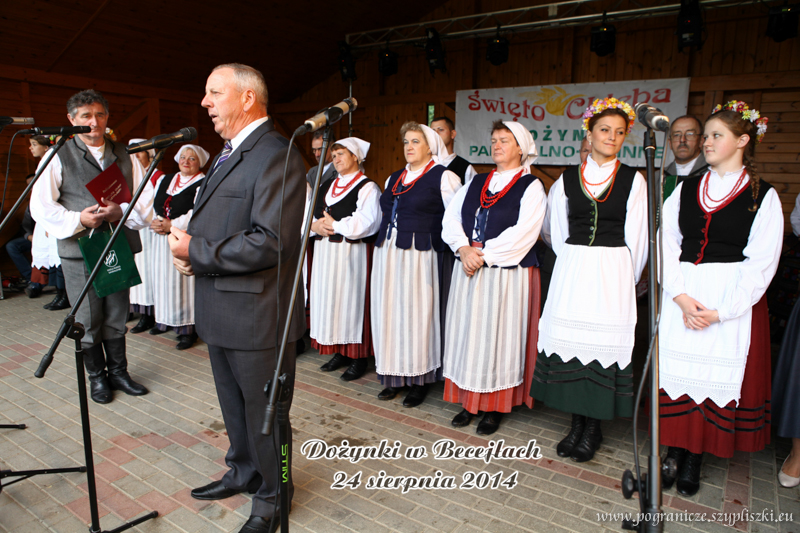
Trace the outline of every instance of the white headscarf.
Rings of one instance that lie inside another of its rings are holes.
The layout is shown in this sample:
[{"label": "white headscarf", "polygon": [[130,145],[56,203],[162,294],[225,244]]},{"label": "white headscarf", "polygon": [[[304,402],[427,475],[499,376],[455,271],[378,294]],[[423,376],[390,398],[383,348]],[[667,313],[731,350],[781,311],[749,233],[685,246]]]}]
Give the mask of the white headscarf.
[{"label": "white headscarf", "polygon": [[527,156],[522,162],[522,166],[530,168],[530,167],[538,157],[538,153],[535,142],[529,130],[520,123],[511,121],[504,121],[503,124],[511,131],[522,151],[523,155],[527,154]]},{"label": "white headscarf", "polygon": [[198,158],[200,165],[201,170],[208,161],[210,157],[210,155],[206,150],[199,146],[191,144],[183,144],[173,159],[180,164],[180,159],[182,152],[188,149],[192,149],[196,154]]},{"label": "white headscarf", "polygon": [[[140,142],[146,141],[146,139],[140,138],[133,138],[129,140],[128,145],[129,145]],[[151,160],[155,157],[155,149],[150,149],[146,151],[149,155]]]},{"label": "white headscarf", "polygon": [[424,124],[420,124],[423,131],[432,154],[432,157],[435,163],[440,163],[440,156],[445,158],[448,154],[446,147],[440,136],[432,129]]},{"label": "white headscarf", "polygon": [[343,146],[355,156],[357,157],[359,168],[363,173],[363,161],[365,160],[370,148],[371,144],[357,137],[348,137],[337,141],[335,143]]}]

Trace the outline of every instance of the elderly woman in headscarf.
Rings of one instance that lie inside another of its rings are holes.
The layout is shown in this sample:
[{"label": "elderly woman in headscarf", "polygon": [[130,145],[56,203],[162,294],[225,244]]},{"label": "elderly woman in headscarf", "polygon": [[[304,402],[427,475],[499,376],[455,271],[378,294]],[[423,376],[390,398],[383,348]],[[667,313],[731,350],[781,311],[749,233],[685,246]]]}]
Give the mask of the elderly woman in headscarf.
[{"label": "elderly woman in headscarf", "polygon": [[530,173],[530,166],[538,155],[531,133],[519,123],[495,121],[491,133],[492,158],[497,167],[489,173],[477,175],[469,184],[457,192],[444,214],[442,238],[458,256],[461,268],[454,268],[447,310],[443,373],[446,379],[444,397],[446,401],[462,404],[463,408],[451,422],[454,427],[464,427],[480,411],[486,412],[477,428],[478,435],[489,435],[497,430],[504,414],[511,412],[512,407],[525,404],[532,408],[533,403],[528,394],[535,364],[539,314],[540,284],[537,258],[534,249],[546,212],[546,194],[541,181]]},{"label": "elderly woman in headscarf", "polygon": [[[152,250],[154,245],[155,235],[149,228],[144,228],[139,231],[142,247],[142,251],[134,256],[135,263],[143,283],[130,288],[130,313],[140,313],[140,320],[130,331],[134,333],[140,333],[148,330],[155,326],[154,295],[153,291]],[[147,172],[155,156],[155,148],[135,153],[130,157],[135,157]],[[150,181],[154,188],[159,178],[164,174],[156,169],[151,176]],[[141,138],[133,138],[128,141],[128,145],[145,141]]]},{"label": "elderly woman in headscarf", "polygon": [[438,155],[447,153],[440,137],[430,127],[407,121],[400,130],[407,165],[389,176],[380,199],[382,218],[373,261],[371,295],[372,331],[378,377],[385,388],[377,395],[380,400],[392,400],[402,387],[411,387],[403,403],[405,407],[415,407],[423,402],[429,385],[441,379],[441,274],[447,260],[444,256],[446,246],[441,237],[443,216],[446,208],[462,184],[459,177],[438,163]]},{"label": "elderly woman in headscarf", "polygon": [[199,170],[209,161],[209,153],[200,146],[184,143],[174,158],[181,170],[177,173],[163,176],[157,183],[154,204],[155,215],[150,228],[156,234],[152,257],[156,325],[150,330],[150,334],[156,335],[164,332],[171,328],[178,334],[177,350],[189,349],[198,339],[195,331],[194,302],[195,281],[193,276],[183,276],[174,267],[168,241],[170,230],[172,226],[185,231],[188,227],[192,215],[195,198],[205,174]]},{"label": "elderly woman in headscarf", "polygon": [[367,369],[367,358],[373,354],[369,317],[369,278],[372,252],[380,221],[380,188],[364,174],[363,163],[371,144],[354,136],[337,141],[330,150],[338,177],[324,183],[320,188],[313,211],[311,236],[315,241],[314,264],[310,287],[311,314],[310,319],[312,346],[324,355],[333,354],[333,358],[322,366],[321,370],[329,372],[349,364],[340,378],[346,382],[361,378]]}]

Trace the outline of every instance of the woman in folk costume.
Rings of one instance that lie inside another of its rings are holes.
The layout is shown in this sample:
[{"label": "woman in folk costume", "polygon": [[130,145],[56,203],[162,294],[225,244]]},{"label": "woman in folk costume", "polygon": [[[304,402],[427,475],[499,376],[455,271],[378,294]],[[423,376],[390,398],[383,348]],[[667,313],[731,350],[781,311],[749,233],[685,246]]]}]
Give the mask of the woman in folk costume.
[{"label": "woman in folk costume", "polygon": [[386,387],[377,395],[380,400],[392,400],[403,387],[411,387],[402,405],[414,408],[424,401],[429,384],[442,379],[441,366],[442,342],[440,306],[445,244],[442,240],[442,218],[446,208],[462,184],[459,177],[438,163],[438,154],[447,153],[443,141],[430,127],[413,122],[406,122],[400,130],[407,166],[389,176],[380,199],[382,218],[374,255],[371,283],[371,319],[377,371],[380,382]]},{"label": "woman in folk costume", "polygon": [[648,252],[646,183],[642,175],[618,160],[617,156],[636,117],[629,105],[613,98],[595,100],[584,113],[584,127],[592,152],[580,166],[567,168],[548,193],[552,200],[550,218],[552,246],[557,256],[547,299],[539,325],[538,355],[531,392],[534,399],[573,415],[571,430],[557,446],[557,455],[579,462],[591,461],[602,440],[601,420],[612,420],[615,416],[630,417],[633,411],[633,380],[631,360],[637,316],[635,288],[647,259]]},{"label": "woman in folk costume", "polygon": [[479,410],[486,413],[476,429],[480,436],[496,432],[504,413],[510,413],[512,407],[525,403],[531,408],[533,403],[529,395],[535,362],[539,312],[539,274],[534,249],[546,212],[546,193],[540,180],[530,174],[530,166],[538,155],[531,133],[519,123],[498,121],[493,124],[491,136],[492,156],[497,168],[488,174],[480,174],[456,193],[444,215],[442,238],[460,258],[462,268],[454,269],[448,302],[443,369],[445,380],[444,400],[463,404],[463,410],[451,421],[454,427],[465,427]]},{"label": "woman in folk costume", "polygon": [[151,224],[151,228],[155,234],[152,258],[153,285],[156,325],[148,332],[154,335],[161,334],[171,328],[177,333],[179,342],[175,348],[182,350],[190,348],[197,340],[194,324],[194,276],[182,276],[174,267],[168,241],[168,237],[172,226],[185,231],[188,227],[192,214],[195,197],[205,175],[200,169],[209,161],[209,152],[198,146],[184,143],[174,158],[179,164],[180,172],[162,177],[157,184],[154,205],[155,215]]},{"label": "woman in folk costume", "polygon": [[[753,161],[755,146],[766,131],[766,120],[743,102],[733,101],[718,106],[705,122],[703,151],[710,168],[703,176],[684,180],[663,205],[663,289],[665,294],[659,331],[661,443],[670,446],[667,459],[677,462],[677,491],[686,496],[697,493],[704,451],[720,457],[732,457],[735,450],[755,453],[770,442],[770,402],[771,388],[769,322],[764,294],[777,268],[782,245],[784,224],[781,202],[776,191],[756,174]],[[663,484],[670,487],[675,478],[663,476]]]},{"label": "woman in folk costume", "polygon": [[[154,232],[148,228],[139,230],[142,247],[142,251],[134,256],[136,266],[140,274],[142,283],[130,288],[130,312],[140,314],[140,320],[130,331],[134,333],[140,333],[148,330],[155,326],[154,296],[153,289],[153,266],[151,257],[156,236]],[[150,149],[132,155],[138,159],[144,169],[148,171],[155,155],[155,149]],[[158,180],[164,173],[156,168],[150,178],[151,184],[155,187]],[[129,140],[128,144],[146,141],[145,139],[135,138]]]},{"label": "woman in folk costume", "polygon": [[363,163],[371,144],[353,136],[338,141],[330,148],[338,176],[320,186],[314,211],[310,237],[316,240],[310,289],[311,313],[310,319],[312,346],[322,354],[333,354],[333,358],[322,366],[321,370],[328,372],[349,365],[340,378],[345,381],[351,381],[362,377],[367,367],[367,358],[373,354],[369,316],[369,282],[373,245],[380,223],[380,188],[363,174]]}]

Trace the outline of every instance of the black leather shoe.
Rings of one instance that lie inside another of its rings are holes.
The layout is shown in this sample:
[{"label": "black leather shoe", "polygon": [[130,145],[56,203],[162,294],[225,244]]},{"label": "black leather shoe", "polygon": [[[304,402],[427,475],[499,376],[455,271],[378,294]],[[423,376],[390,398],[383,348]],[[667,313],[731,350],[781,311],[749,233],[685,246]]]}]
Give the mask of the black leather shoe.
[{"label": "black leather shoe", "polygon": [[427,394],[428,388],[427,384],[425,385],[411,385],[410,390],[403,402],[404,407],[415,407],[420,405],[424,400]]},{"label": "black leather shoe", "polygon": [[42,288],[40,284],[29,283],[24,290],[25,294],[30,298],[36,298],[40,296],[42,292]]},{"label": "black leather shoe", "polygon": [[50,310],[53,304],[54,304],[60,299],[61,295],[60,292],[62,291],[57,291],[57,292],[52,301],[44,305],[43,308],[47,310]]},{"label": "black leather shoe", "polygon": [[684,496],[693,496],[698,492],[700,485],[700,475],[702,464],[702,460],[703,454],[696,454],[687,451],[684,461],[677,478],[676,488],[679,493]]},{"label": "black leather shoe", "polygon": [[338,369],[350,363],[350,359],[339,353],[335,353],[333,357],[325,364],[321,365],[320,370],[326,372],[330,372]]},{"label": "black leather shoe", "polygon": [[387,387],[380,392],[377,397],[380,400],[386,401],[394,399],[402,389],[393,387]]},{"label": "black leather shoe", "polygon": [[150,329],[155,326],[155,320],[153,316],[142,314],[140,319],[136,326],[131,328],[130,332],[136,334],[141,333]]},{"label": "black leather shoe", "polygon": [[662,488],[666,490],[671,488],[675,481],[682,467],[687,451],[686,449],[670,446],[667,454],[662,465]]},{"label": "black leather shoe", "polygon": [[503,413],[497,412],[486,412],[476,428],[476,433],[479,435],[490,435],[496,432],[503,417]]},{"label": "black leather shoe", "polygon": [[113,398],[113,394],[111,390],[106,371],[106,362],[102,343],[98,343],[92,346],[83,348],[83,353],[84,365],[86,369],[90,383],[90,397],[95,403],[106,404],[111,402]]},{"label": "black leather shoe", "polygon": [[592,459],[595,453],[600,446],[603,439],[601,429],[601,422],[597,419],[586,417],[586,426],[580,440],[573,449],[570,458],[576,462],[586,462]]},{"label": "black leather shoe", "polygon": [[147,332],[151,335],[160,335],[166,332],[161,330],[157,327],[154,326]]},{"label": "black leather shoe", "polygon": [[574,448],[580,440],[584,431],[586,423],[586,417],[582,415],[572,414],[572,424],[571,429],[567,436],[557,444],[557,455],[561,457],[570,457]]},{"label": "black leather shoe", "polygon": [[368,363],[367,358],[361,358],[357,359],[353,359],[350,365],[344,372],[340,378],[344,381],[352,381],[361,378],[365,373],[367,369]]},{"label": "black leather shoe", "polygon": [[142,385],[132,380],[127,370],[126,344],[124,336],[119,338],[109,339],[102,341],[102,345],[105,351],[108,373],[108,378],[109,384],[112,390],[119,390],[129,395],[136,396],[144,395],[148,393],[148,389]]},{"label": "black leather shoe", "polygon": [[194,333],[187,335],[179,335],[178,338],[179,342],[176,346],[176,350],[185,350],[192,347],[195,343],[197,341],[198,337],[196,333]]},{"label": "black leather shoe", "polygon": [[71,307],[68,298],[66,291],[62,289],[63,290],[58,291],[56,298],[45,307],[46,308],[51,311],[56,311],[66,309]]},{"label": "black leather shoe", "polygon": [[[196,488],[191,491],[191,496],[196,499],[201,500],[218,500],[228,498],[246,491],[244,490],[231,489],[224,486],[221,481],[215,481],[202,487]],[[246,489],[250,494],[254,494],[257,490],[258,487],[251,486]]]},{"label": "black leather shoe", "polygon": [[280,527],[280,512],[278,511],[275,515],[274,519],[271,517],[267,517],[251,516],[239,531],[239,533],[273,533]]},{"label": "black leather shoe", "polygon": [[107,404],[111,402],[113,398],[113,394],[109,385],[109,383],[104,374],[102,377],[90,377],[90,396],[93,401],[100,404]]},{"label": "black leather shoe", "polygon": [[463,427],[468,426],[471,422],[474,415],[467,410],[463,408],[453,419],[451,423],[453,427]]}]

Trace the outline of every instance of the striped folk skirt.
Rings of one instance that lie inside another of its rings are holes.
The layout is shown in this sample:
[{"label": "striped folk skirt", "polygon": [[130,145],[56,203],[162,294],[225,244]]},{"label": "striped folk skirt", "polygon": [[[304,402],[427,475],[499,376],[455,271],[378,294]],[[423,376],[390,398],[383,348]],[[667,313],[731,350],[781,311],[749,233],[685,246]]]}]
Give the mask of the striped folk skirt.
[{"label": "striped folk skirt", "polygon": [[771,419],[770,407],[771,395],[771,353],[768,310],[765,296],[752,308],[750,343],[738,407],[733,400],[722,408],[709,399],[697,405],[687,394],[673,400],[661,389],[660,394],[660,426],[661,444],[685,448],[694,453],[709,452],[719,457],[731,458],[736,450],[747,452],[758,452],[770,443]]},{"label": "striped folk skirt", "polygon": [[310,309],[311,314],[310,319],[312,346],[324,355],[338,353],[354,359],[372,356],[372,342],[370,326],[369,301],[370,279],[373,245],[364,243],[331,242],[327,239],[315,241],[315,267],[312,271],[310,299],[314,304]]},{"label": "striped folk skirt", "polygon": [[[167,235],[154,234],[151,258],[151,263],[155,311],[155,318],[158,326],[178,328],[195,325],[195,315],[194,311],[195,299],[195,276],[183,276],[178,272],[173,263]],[[183,335],[187,330],[177,332]]]},{"label": "striped folk skirt", "polygon": [[135,263],[141,277],[142,283],[130,288],[130,302],[132,306],[140,306],[137,310],[150,307],[154,305],[154,297],[153,286],[154,280],[152,259],[153,247],[155,243],[155,238],[160,237],[148,228],[143,228],[139,233],[142,245],[142,251],[134,256]]},{"label": "striped folk skirt", "polygon": [[[440,291],[440,254],[433,250],[421,251],[412,248],[405,250],[395,246],[396,231],[380,246],[374,249],[370,295],[371,322],[377,373],[381,376],[396,376],[404,378],[420,378],[425,383],[434,381],[441,364]],[[403,378],[402,385],[414,383]],[[387,386],[396,386],[397,381],[391,381]]]},{"label": "striped folk skirt", "polygon": [[[449,302],[444,361],[445,388],[443,400],[459,404],[473,415],[479,411],[509,413],[514,406],[525,404],[531,409],[534,401],[529,395],[535,365],[540,303],[540,273],[538,268],[518,269],[514,270],[481,268],[473,277],[480,276],[485,279],[468,279],[459,263],[455,265]],[[512,371],[496,372],[500,368],[512,368]],[[506,379],[496,379],[504,374]]]}]

